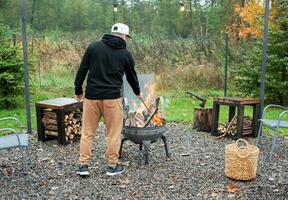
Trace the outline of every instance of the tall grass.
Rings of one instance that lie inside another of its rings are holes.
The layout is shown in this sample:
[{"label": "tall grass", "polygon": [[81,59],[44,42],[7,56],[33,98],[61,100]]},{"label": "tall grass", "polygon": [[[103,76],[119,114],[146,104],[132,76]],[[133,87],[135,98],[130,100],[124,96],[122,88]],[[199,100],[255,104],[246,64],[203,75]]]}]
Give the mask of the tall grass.
[{"label": "tall grass", "polygon": [[[214,62],[208,62],[203,53],[197,51],[197,42],[189,38],[177,38],[173,39],[162,37],[151,37],[139,34],[139,37],[135,36],[133,40],[127,41],[127,48],[131,51],[136,63],[135,67],[138,73],[152,73],[157,75],[158,90],[193,89],[201,89],[210,88],[219,89],[223,84],[223,74],[219,59],[214,59]],[[30,42],[33,47],[31,51],[37,62],[33,69],[36,77],[38,76],[39,84],[45,75],[48,80],[51,72],[57,71],[58,76],[65,77],[67,69],[75,74],[84,52],[89,43],[100,37],[100,35],[94,36],[86,33],[84,38],[79,33],[77,37],[68,35],[66,40],[64,36],[60,34],[59,38],[55,37],[55,34],[50,35],[50,37],[32,38]],[[49,79],[53,81],[58,78],[54,77]],[[215,56],[217,58],[215,50]]]}]

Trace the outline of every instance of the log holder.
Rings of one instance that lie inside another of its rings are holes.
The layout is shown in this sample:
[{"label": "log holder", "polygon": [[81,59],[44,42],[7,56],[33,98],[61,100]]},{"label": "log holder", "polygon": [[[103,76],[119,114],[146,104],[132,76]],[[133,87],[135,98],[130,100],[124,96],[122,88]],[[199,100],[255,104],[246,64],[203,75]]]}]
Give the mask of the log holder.
[{"label": "log holder", "polygon": [[[169,158],[170,156],[169,152],[166,138],[164,134],[165,133],[167,129],[165,125],[153,127],[133,127],[125,126],[125,122],[122,130],[122,135],[123,135],[119,152],[119,158],[121,158],[122,151],[123,145],[125,141],[129,140],[136,144],[139,144],[139,148],[141,152],[143,148],[144,145],[144,150],[145,164],[149,163],[148,159],[149,155],[149,148],[152,143],[156,142],[158,138],[161,138],[164,144],[165,152],[167,157]],[[127,104],[127,100],[128,99],[124,98],[124,110],[126,114],[127,117],[129,112],[129,107]],[[161,100],[161,105],[164,106],[164,101],[163,97],[159,97],[160,102]],[[157,104],[157,111],[158,109],[158,102]],[[152,114],[150,118],[154,117],[153,116]],[[125,117],[124,121],[124,123],[126,119]]]}]

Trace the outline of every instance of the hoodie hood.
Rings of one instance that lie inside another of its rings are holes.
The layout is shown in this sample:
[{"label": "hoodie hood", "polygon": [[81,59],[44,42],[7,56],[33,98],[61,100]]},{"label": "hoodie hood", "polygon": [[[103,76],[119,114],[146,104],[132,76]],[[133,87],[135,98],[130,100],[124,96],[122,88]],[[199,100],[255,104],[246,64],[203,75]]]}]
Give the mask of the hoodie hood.
[{"label": "hoodie hood", "polygon": [[103,42],[107,45],[114,49],[124,49],[126,48],[126,44],[125,40],[122,39],[122,38],[109,34],[105,34],[102,38],[102,42]]}]

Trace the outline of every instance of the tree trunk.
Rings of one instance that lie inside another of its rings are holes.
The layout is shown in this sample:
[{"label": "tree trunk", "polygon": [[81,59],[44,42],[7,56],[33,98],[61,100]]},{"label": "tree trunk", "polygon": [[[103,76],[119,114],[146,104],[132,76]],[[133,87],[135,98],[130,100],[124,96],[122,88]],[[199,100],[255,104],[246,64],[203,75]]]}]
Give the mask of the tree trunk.
[{"label": "tree trunk", "polygon": [[30,26],[33,27],[34,17],[35,12],[35,8],[36,0],[33,0],[32,5],[32,11],[31,15]]},{"label": "tree trunk", "polygon": [[195,108],[194,111],[194,116],[193,129],[195,129],[199,131],[210,132],[211,132],[212,118],[212,108]]}]

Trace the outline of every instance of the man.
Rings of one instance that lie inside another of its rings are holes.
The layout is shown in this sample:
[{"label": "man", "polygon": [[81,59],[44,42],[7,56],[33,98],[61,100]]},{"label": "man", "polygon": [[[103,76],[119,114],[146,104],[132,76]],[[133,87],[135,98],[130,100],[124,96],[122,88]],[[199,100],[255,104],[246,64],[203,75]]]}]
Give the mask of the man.
[{"label": "man", "polygon": [[[107,175],[114,175],[119,174],[125,171],[124,167],[118,163],[119,152],[121,141],[121,133],[123,122],[123,113],[121,93],[121,87],[123,83],[123,77],[125,72],[127,80],[137,97],[141,99],[141,94],[137,75],[134,69],[134,61],[131,54],[126,48],[126,40],[130,37],[129,32],[129,28],[127,25],[120,23],[112,25],[111,34],[105,34],[101,40],[91,43],[86,50],[83,57],[75,79],[75,98],[79,101],[83,101],[83,122],[80,146],[80,159],[79,157],[80,166],[76,173],[82,176],[89,176],[88,163],[91,157],[91,147],[93,143],[100,118],[103,115],[107,132],[107,149],[106,154],[108,161]],[[85,95],[85,100],[83,97],[82,85],[86,77],[88,71],[87,83]]]}]

